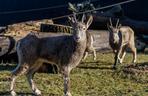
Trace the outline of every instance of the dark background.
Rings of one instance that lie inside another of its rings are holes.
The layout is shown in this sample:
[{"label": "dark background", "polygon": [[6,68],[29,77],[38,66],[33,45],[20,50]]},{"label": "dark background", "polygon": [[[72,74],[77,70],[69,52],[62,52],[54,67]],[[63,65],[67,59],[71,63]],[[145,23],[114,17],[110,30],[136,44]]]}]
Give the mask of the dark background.
[{"label": "dark background", "polygon": [[[63,15],[69,14],[68,9],[67,11],[67,6],[68,2],[77,3],[85,0],[0,0],[0,26],[2,26],[18,22],[26,21],[31,20],[37,20],[47,18],[51,18]],[[124,9],[125,14],[133,19],[140,20],[148,21],[148,11],[146,11],[148,8],[147,3],[148,5],[148,0],[137,0],[134,2],[130,2],[132,3],[122,5],[122,6]],[[24,10],[35,9],[47,7],[58,6],[60,5],[64,5],[64,7],[62,7],[54,9],[49,9],[37,11],[28,12],[16,13],[12,13],[4,14],[4,12],[15,11]],[[90,0],[92,1],[96,1],[92,3],[96,4],[95,5],[99,4],[102,6],[103,6],[116,3],[122,1],[127,1],[125,0]]]}]

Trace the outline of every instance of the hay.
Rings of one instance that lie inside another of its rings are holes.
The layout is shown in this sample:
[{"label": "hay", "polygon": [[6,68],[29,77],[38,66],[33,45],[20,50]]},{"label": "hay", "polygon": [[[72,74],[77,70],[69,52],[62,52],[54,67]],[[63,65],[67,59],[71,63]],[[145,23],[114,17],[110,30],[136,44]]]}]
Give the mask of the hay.
[{"label": "hay", "polygon": [[53,21],[51,20],[43,19],[45,20],[33,21],[23,22],[10,25],[8,25],[8,29],[4,34],[4,35],[11,36],[23,36],[21,37],[27,36],[25,35],[31,32],[39,32],[40,30],[40,26],[42,23],[49,24],[53,24]]}]

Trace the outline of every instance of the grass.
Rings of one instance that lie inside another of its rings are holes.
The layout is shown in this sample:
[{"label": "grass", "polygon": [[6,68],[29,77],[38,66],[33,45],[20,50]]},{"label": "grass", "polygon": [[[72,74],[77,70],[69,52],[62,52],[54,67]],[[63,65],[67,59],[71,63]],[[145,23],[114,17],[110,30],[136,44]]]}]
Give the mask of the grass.
[{"label": "grass", "polygon": [[[123,72],[123,67],[128,65],[126,64],[130,64],[132,58],[131,54],[127,54],[123,64],[119,66],[117,70],[113,70],[111,69],[113,62],[113,54],[111,53],[98,53],[97,56],[97,60],[93,61],[92,57],[90,56],[84,61],[76,68],[72,70],[71,75],[71,92],[73,96],[148,96],[148,75],[147,73],[137,74],[132,74]],[[36,73],[34,79],[38,87],[42,92],[43,96],[63,96],[63,80],[60,74],[56,74]],[[10,78],[9,80],[10,74],[10,69],[11,71],[14,67],[9,68],[5,66],[1,66],[0,75],[0,95],[5,96],[9,95],[9,84]],[[33,95],[26,79],[25,76],[22,76],[17,79],[16,88],[16,92],[17,92],[22,96],[31,96]],[[148,55],[144,54],[138,54],[138,64],[144,63],[148,63]]]}]

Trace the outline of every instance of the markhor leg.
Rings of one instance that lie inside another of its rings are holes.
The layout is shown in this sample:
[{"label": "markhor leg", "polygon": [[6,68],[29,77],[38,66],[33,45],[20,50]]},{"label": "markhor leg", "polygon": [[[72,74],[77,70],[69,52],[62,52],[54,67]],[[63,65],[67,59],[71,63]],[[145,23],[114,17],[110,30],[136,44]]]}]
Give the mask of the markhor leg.
[{"label": "markhor leg", "polygon": [[12,96],[16,96],[16,94],[14,90],[14,87],[16,79],[18,76],[23,74],[28,70],[28,66],[20,66],[18,65],[16,69],[12,72],[11,80],[10,84],[11,83],[10,87],[10,91]]}]

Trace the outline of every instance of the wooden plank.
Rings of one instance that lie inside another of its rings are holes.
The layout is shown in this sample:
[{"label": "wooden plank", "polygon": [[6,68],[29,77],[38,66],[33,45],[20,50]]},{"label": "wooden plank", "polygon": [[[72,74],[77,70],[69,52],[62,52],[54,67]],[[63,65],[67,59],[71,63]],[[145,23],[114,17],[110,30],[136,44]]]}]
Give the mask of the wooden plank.
[{"label": "wooden plank", "polygon": [[70,26],[66,26],[57,24],[41,24],[40,28],[40,32],[53,32],[58,33],[56,32],[67,33],[71,33],[72,31],[71,27]]}]

